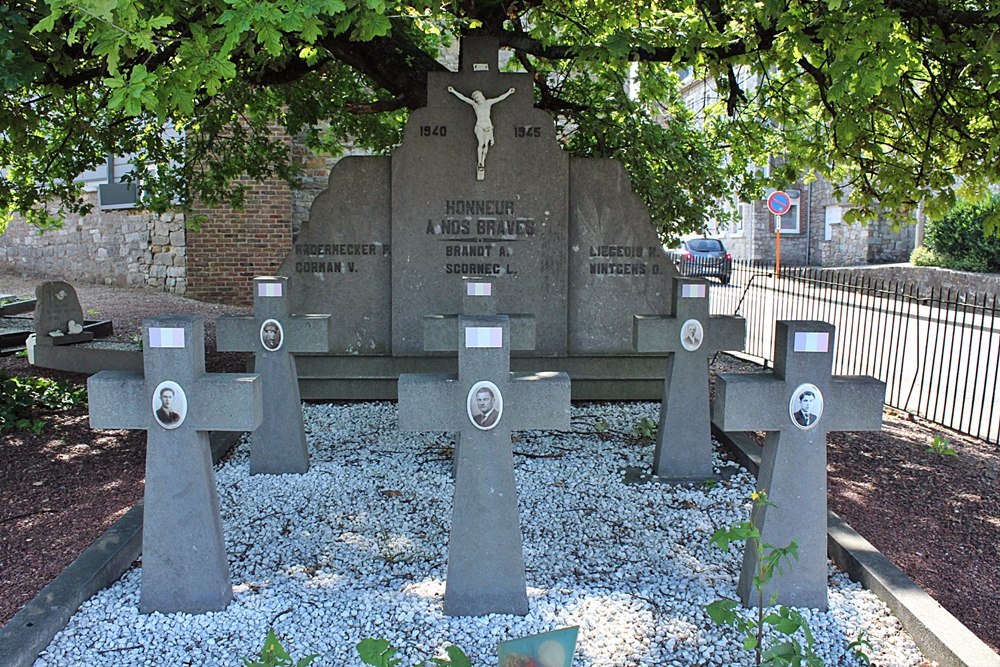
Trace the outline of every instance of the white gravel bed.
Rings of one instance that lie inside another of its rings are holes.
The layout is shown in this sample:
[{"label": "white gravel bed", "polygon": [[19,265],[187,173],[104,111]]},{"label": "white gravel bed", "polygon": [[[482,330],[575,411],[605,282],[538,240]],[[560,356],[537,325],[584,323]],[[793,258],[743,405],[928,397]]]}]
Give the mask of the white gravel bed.
[{"label": "white gravel bed", "polygon": [[[138,613],[140,571],[134,568],[82,606],[34,665],[101,665],[242,665],[242,658],[257,656],[268,628],[272,626],[294,658],[317,652],[316,666],[359,666],[355,643],[368,636],[386,638],[399,648],[403,667],[422,665],[452,643],[466,651],[476,667],[496,665],[496,642],[569,626],[581,626],[574,667],[671,667],[749,665],[754,659],[733,630],[714,626],[703,606],[721,597],[734,598],[742,555],[740,544],[724,554],[708,541],[715,530],[748,517],[754,479],[744,471],[718,485],[623,484],[622,469],[650,464],[653,445],[636,443],[629,435],[641,417],[657,418],[659,405],[648,403],[574,405],[571,433],[525,432],[515,434],[515,461],[530,604],[527,616],[445,617],[442,612],[452,492],[450,434],[399,433],[395,403],[307,404],[304,409],[312,466],[307,475],[249,476],[247,438],[216,471],[235,598],[225,611],[201,615]],[[928,664],[884,604],[831,566],[829,612],[804,610],[816,639],[816,650],[828,665],[850,665],[846,646],[864,630],[873,664],[885,667]],[[604,420],[610,429],[598,436],[593,424]]]}]

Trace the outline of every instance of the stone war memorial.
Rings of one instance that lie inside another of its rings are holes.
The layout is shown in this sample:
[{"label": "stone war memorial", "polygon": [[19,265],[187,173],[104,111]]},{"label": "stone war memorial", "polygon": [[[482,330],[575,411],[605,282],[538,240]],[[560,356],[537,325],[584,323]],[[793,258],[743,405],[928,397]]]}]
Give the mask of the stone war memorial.
[{"label": "stone war memorial", "polygon": [[[769,503],[754,510],[754,521],[761,531],[761,542],[783,548],[794,540],[798,546],[798,557],[763,588],[764,601],[776,594],[775,603],[827,610],[827,434],[831,431],[880,431],[886,384],[868,376],[832,376],[835,326],[821,321],[778,321],[776,325],[773,374],[720,375],[717,381],[713,420],[725,431],[766,431],[756,490],[766,492]],[[745,605],[756,606],[758,597],[752,583],[759,563],[755,551],[746,549],[737,591]]]},{"label": "stone war memorial", "polygon": [[512,370],[532,371],[544,357],[544,367],[572,375],[574,398],[659,398],[663,366],[632,350],[632,319],[635,314],[668,315],[673,267],[650,223],[647,207],[633,192],[625,169],[613,160],[571,158],[557,143],[553,119],[533,105],[533,86],[530,74],[500,72],[495,38],[464,38],[459,72],[433,72],[428,75],[428,105],[411,113],[401,146],[389,157],[346,157],[331,172],[328,188],[319,195],[279,273],[288,276],[292,312],[325,312],[338,318],[329,354],[298,356],[302,398],[395,398],[398,374],[437,371],[444,362],[453,373],[455,360],[423,346],[423,317],[462,313],[462,277],[492,280],[497,287],[497,312],[532,316],[536,325],[533,350],[517,350],[511,360]]}]

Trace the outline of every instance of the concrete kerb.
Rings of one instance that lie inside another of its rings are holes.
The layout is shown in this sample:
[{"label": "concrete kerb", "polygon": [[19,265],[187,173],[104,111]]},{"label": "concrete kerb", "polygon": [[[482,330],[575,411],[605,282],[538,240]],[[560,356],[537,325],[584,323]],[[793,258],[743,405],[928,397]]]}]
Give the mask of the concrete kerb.
[{"label": "concrete kerb", "polygon": [[[140,500],[10,620],[0,630],[0,665],[7,667],[29,667],[85,601],[101,590],[116,582],[141,554],[143,515],[143,502]],[[233,446],[241,434],[233,432],[212,432],[210,436],[213,461],[218,462]]]},{"label": "concrete kerb", "polygon": [[[1000,667],[1000,656],[889,561],[870,543],[833,512],[828,512],[828,556],[854,580],[877,595],[884,601],[914,640],[926,658],[935,661],[941,667]],[[724,433],[713,424],[713,435],[730,450],[739,463],[756,475],[759,465],[761,447],[743,433]]]}]

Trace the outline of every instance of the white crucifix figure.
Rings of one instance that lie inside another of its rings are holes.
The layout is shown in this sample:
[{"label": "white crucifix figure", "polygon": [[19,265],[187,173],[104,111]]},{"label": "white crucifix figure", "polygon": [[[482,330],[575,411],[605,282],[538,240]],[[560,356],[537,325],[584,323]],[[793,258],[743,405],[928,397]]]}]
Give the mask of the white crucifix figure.
[{"label": "white crucifix figure", "polygon": [[505,92],[494,98],[486,98],[482,91],[476,90],[471,93],[471,98],[459,93],[453,86],[448,86],[448,91],[461,100],[472,106],[476,114],[475,134],[478,142],[477,155],[477,180],[485,180],[485,160],[490,146],[494,145],[494,128],[491,118],[491,109],[493,105],[507,98],[515,92],[515,88],[511,87]]}]

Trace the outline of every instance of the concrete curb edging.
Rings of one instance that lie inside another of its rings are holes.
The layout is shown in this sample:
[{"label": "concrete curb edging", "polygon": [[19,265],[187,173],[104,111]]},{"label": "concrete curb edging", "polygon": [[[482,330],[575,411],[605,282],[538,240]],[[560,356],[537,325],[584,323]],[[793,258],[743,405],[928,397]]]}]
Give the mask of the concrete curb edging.
[{"label": "concrete curb edging", "polygon": [[[853,579],[882,599],[912,637],[925,657],[938,663],[939,667],[1000,667],[1000,656],[887,559],[870,543],[833,512],[828,512],[828,552],[831,559]],[[713,435],[732,452],[739,463],[755,474],[759,471],[760,447],[743,433],[725,433],[712,424]]]},{"label": "concrete curb edging", "polygon": [[[140,500],[4,625],[0,629],[0,665],[7,667],[30,667],[83,603],[99,591],[116,582],[140,556],[142,543],[143,501]],[[210,437],[213,461],[218,462],[235,443],[241,434],[234,432],[211,432]]]},{"label": "concrete curb edging", "polygon": [[140,500],[51,582],[44,588],[9,621],[0,630],[0,664],[21,667],[30,666],[81,605],[94,594],[118,580],[141,553],[143,508]]}]

